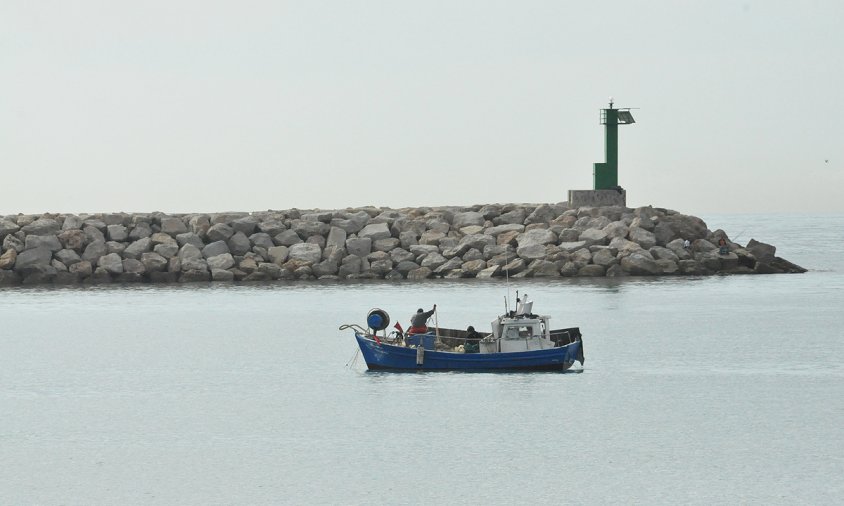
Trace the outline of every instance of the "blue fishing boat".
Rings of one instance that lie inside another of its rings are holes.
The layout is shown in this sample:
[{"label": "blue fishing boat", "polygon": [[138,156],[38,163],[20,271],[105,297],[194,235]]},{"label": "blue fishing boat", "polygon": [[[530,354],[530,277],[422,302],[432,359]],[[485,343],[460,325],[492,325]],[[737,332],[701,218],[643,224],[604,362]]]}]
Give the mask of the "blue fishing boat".
[{"label": "blue fishing boat", "polygon": [[550,316],[532,314],[532,303],[525,296],[517,305],[516,311],[508,311],[491,322],[491,333],[470,335],[466,330],[436,327],[424,333],[412,334],[404,332],[398,323],[394,331],[386,332],[390,322],[389,314],[381,309],[373,309],[368,312],[366,327],[348,323],[339,329],[352,331],[369,370],[468,371],[519,370],[540,371],[565,371],[578,362],[583,365],[584,359],[581,333],[577,327],[552,330],[549,325]]}]

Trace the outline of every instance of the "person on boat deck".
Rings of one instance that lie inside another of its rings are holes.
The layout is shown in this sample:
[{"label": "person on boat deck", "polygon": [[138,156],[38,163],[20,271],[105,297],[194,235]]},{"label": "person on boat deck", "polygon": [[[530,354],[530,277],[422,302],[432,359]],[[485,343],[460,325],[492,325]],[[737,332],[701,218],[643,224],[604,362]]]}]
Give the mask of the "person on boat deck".
[{"label": "person on boat deck", "polygon": [[436,310],[436,305],[435,303],[430,311],[425,311],[421,308],[418,309],[416,313],[411,318],[411,326],[407,334],[415,334],[426,333],[428,330],[427,325],[427,321],[433,314]]},{"label": "person on boat deck", "polygon": [[467,326],[467,333],[466,340],[464,345],[464,349],[466,353],[475,353],[479,352],[479,340],[482,339],[482,335],[475,330],[473,326]]}]

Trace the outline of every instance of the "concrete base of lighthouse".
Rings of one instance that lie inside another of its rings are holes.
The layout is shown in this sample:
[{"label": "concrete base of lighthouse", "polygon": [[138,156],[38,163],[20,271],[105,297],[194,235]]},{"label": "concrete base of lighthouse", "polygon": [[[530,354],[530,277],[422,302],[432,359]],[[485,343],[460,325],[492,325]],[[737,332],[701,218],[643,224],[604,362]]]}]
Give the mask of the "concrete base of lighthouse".
[{"label": "concrete base of lighthouse", "polygon": [[614,189],[598,190],[569,190],[568,199],[570,208],[587,207],[618,206],[626,207],[626,190],[618,188],[618,190]]}]

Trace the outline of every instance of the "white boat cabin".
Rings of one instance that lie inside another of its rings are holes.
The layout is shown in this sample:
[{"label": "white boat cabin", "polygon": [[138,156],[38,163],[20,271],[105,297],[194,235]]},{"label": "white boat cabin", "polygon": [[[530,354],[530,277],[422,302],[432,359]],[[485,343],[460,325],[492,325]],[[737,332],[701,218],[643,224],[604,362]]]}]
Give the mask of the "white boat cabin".
[{"label": "white boat cabin", "polygon": [[555,342],[551,338],[551,332],[549,324],[549,316],[531,314],[532,302],[519,302],[517,311],[499,317],[491,323],[492,333],[480,341],[480,353],[502,353],[541,350],[556,347]]}]

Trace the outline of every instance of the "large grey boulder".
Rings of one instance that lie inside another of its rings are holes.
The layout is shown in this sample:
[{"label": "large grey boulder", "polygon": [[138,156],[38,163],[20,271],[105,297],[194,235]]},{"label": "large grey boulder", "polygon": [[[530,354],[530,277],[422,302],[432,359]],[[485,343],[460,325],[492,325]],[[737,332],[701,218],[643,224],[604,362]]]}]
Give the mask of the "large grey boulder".
[{"label": "large grey boulder", "polygon": [[135,259],[123,259],[123,272],[130,274],[142,275],[146,273],[146,268],[144,264],[139,260]]},{"label": "large grey boulder", "polygon": [[628,233],[628,239],[640,245],[642,249],[648,250],[657,244],[656,238],[653,233],[641,227],[635,226],[631,226]]},{"label": "large grey boulder", "polygon": [[31,249],[39,247],[45,247],[54,252],[58,251],[63,248],[61,243],[56,235],[37,235],[31,234],[26,236],[25,241],[25,249]]},{"label": "large grey boulder", "polygon": [[310,264],[318,263],[321,259],[322,255],[322,251],[318,244],[307,243],[301,243],[290,246],[289,251],[289,259],[294,260],[298,260]]},{"label": "large grey boulder", "polygon": [[604,267],[605,269],[613,265],[618,263],[617,259],[610,248],[605,248],[597,250],[593,253],[592,258],[592,263]]},{"label": "large grey boulder", "polygon": [[275,246],[267,249],[268,252],[269,260],[274,263],[280,266],[282,265],[287,261],[289,253],[289,248],[286,246]]},{"label": "large grey boulder", "polygon": [[557,242],[557,236],[550,229],[532,229],[523,233],[517,237],[517,241],[520,247],[524,246],[553,244]]},{"label": "large grey boulder", "polygon": [[224,270],[232,267],[235,265],[235,261],[231,254],[227,252],[220,254],[207,258],[207,267],[213,270],[216,269],[220,269]]},{"label": "large grey boulder", "polygon": [[108,254],[109,254],[108,246],[104,240],[96,240],[98,241],[91,242],[85,249],[82,255],[82,260],[88,261],[94,266],[96,266],[99,258]]},{"label": "large grey boulder", "polygon": [[161,219],[161,232],[165,233],[174,237],[188,232],[187,226],[181,218],[173,217],[165,217]]},{"label": "large grey boulder", "polygon": [[291,246],[303,242],[297,233],[292,230],[284,230],[278,234],[273,237],[274,243],[280,246]]},{"label": "large grey boulder", "polygon": [[267,249],[267,250],[276,246],[272,239],[270,235],[262,232],[252,233],[254,234],[249,235],[249,240],[253,246],[260,247]]},{"label": "large grey boulder", "polygon": [[680,259],[676,253],[670,249],[665,247],[655,246],[649,249],[649,251],[654,258],[654,259],[659,260],[663,259],[668,260],[676,264]]},{"label": "large grey boulder", "polygon": [[128,228],[120,224],[114,224],[112,225],[108,225],[107,228],[106,236],[109,240],[114,241],[126,241],[128,238]]},{"label": "large grey boulder", "polygon": [[73,215],[66,215],[62,224],[61,230],[81,230],[83,224],[83,220],[79,216]]},{"label": "large grey boulder", "polygon": [[662,269],[650,255],[643,251],[644,252],[635,252],[622,258],[620,264],[622,269],[626,272],[632,275],[656,275],[661,273]]},{"label": "large grey boulder", "polygon": [[128,237],[128,241],[135,241],[152,235],[152,229],[149,223],[141,221],[135,224],[129,232]]},{"label": "large grey boulder", "polygon": [[526,225],[540,223],[547,223],[551,221],[556,217],[554,209],[549,204],[542,204],[527,216],[524,222]]},{"label": "large grey boulder", "polygon": [[339,227],[333,226],[328,233],[325,246],[326,250],[331,248],[345,252],[347,236],[347,232],[343,229]]},{"label": "large grey boulder", "polygon": [[12,269],[16,261],[17,255],[17,251],[14,249],[9,249],[3,253],[0,257],[0,270],[8,270]]},{"label": "large grey boulder", "polygon": [[483,215],[478,212],[471,211],[469,212],[464,212],[455,214],[452,223],[452,227],[457,230],[469,226],[483,226],[485,219]]},{"label": "large grey boulder", "polygon": [[521,233],[525,231],[525,226],[521,224],[505,224],[501,225],[485,228],[483,233],[494,236],[497,236],[502,233],[507,232],[514,232]]},{"label": "large grey boulder", "polygon": [[[236,232],[242,232],[244,235],[249,236],[253,234],[257,227],[259,222],[258,218],[254,216],[247,216],[234,220],[231,224],[231,228]],[[266,235],[271,236],[270,233]]]},{"label": "large grey boulder", "polygon": [[201,251],[196,246],[188,243],[181,247],[177,257],[181,265],[181,271],[185,272],[190,271],[202,271],[207,270],[207,263],[202,255]]},{"label": "large grey boulder", "polygon": [[97,263],[99,269],[101,268],[110,274],[119,274],[123,272],[123,259],[116,253],[110,253],[101,257],[100,257]]},{"label": "large grey boulder", "polygon": [[622,238],[627,237],[629,230],[629,226],[622,221],[614,221],[605,226],[602,230],[606,235],[609,240],[611,240],[617,237],[621,237]]},{"label": "large grey boulder", "polygon": [[143,264],[147,272],[160,272],[165,271],[169,260],[155,252],[147,252],[142,254],[140,260]]},{"label": "large grey boulder", "polygon": [[205,244],[201,238],[195,233],[191,232],[186,232],[181,234],[177,234],[175,237],[178,244],[180,248],[187,244],[191,244],[198,249],[202,250],[201,249]]},{"label": "large grey boulder", "polygon": [[20,228],[17,224],[7,219],[0,219],[0,241],[7,235],[16,233]]},{"label": "large grey boulder", "polygon": [[757,261],[765,264],[769,264],[773,262],[776,254],[776,247],[766,243],[759,242],[754,239],[750,239],[745,249],[755,257]]},{"label": "large grey boulder", "polygon": [[670,249],[673,253],[677,256],[678,260],[687,260],[691,259],[691,255],[690,248],[687,249],[685,246],[685,240],[677,238],[673,240],[666,244],[666,248]]},{"label": "large grey boulder", "polygon": [[504,213],[493,219],[493,223],[497,226],[507,224],[517,224],[524,225],[525,220],[526,216],[524,209],[518,208]]},{"label": "large grey boulder", "polygon": [[294,220],[291,224],[291,229],[300,237],[306,239],[313,236],[323,236],[327,235],[331,227],[326,223],[310,220]]},{"label": "large grey boulder", "polygon": [[[202,255],[207,259],[211,257],[224,254],[229,252],[229,248],[224,240],[219,240],[206,245],[201,250]],[[226,269],[229,267],[224,267],[222,268]]]},{"label": "large grey boulder", "polygon": [[367,225],[358,233],[358,237],[362,239],[370,239],[372,242],[380,239],[385,239],[391,237],[390,231],[386,223],[371,223]]},{"label": "large grey boulder", "polygon": [[346,250],[349,255],[356,255],[362,257],[364,257],[370,254],[372,250],[372,241],[370,237],[363,238],[357,237],[359,238],[351,238],[346,240]]},{"label": "large grey boulder", "polygon": [[139,259],[143,253],[149,252],[152,248],[152,243],[151,238],[145,237],[131,243],[124,249],[122,254],[124,258],[135,259]]},{"label": "large grey boulder", "polygon": [[530,261],[544,258],[546,253],[546,247],[540,243],[528,242],[525,246],[520,245],[516,250],[517,256],[530,262]]},{"label": "large grey boulder", "polygon": [[153,251],[157,254],[163,257],[168,259],[172,258],[177,254],[179,250],[179,246],[175,243],[164,243],[154,246]]},{"label": "large grey boulder", "polygon": [[61,249],[54,254],[55,258],[60,261],[67,266],[69,266],[79,262],[82,260],[78,253],[76,251],[69,249]]},{"label": "large grey boulder", "polygon": [[588,229],[580,233],[578,240],[586,242],[587,246],[598,245],[608,245],[609,239],[606,232],[601,229]]},{"label": "large grey boulder", "polygon": [[20,228],[25,234],[42,236],[49,235],[55,235],[61,230],[61,226],[55,219],[47,218],[40,218],[29,224]]},{"label": "large grey boulder", "polygon": [[94,226],[90,225],[85,225],[82,230],[85,234],[86,238],[85,243],[89,244],[93,242],[100,241],[105,242],[106,240],[105,236],[102,231],[98,228]]},{"label": "large grey boulder", "polygon": [[234,235],[235,231],[232,227],[226,224],[222,223],[217,224],[213,225],[207,230],[206,235],[209,241],[213,242],[220,241],[226,241]]},{"label": "large grey boulder", "polygon": [[77,275],[82,278],[86,278],[91,276],[93,272],[93,268],[92,264],[88,261],[84,260],[73,264],[68,267],[69,272]]},{"label": "large grey boulder", "polygon": [[252,245],[248,237],[242,232],[238,231],[227,241],[228,247],[232,255],[237,255],[241,256],[244,255],[251,250]]}]

